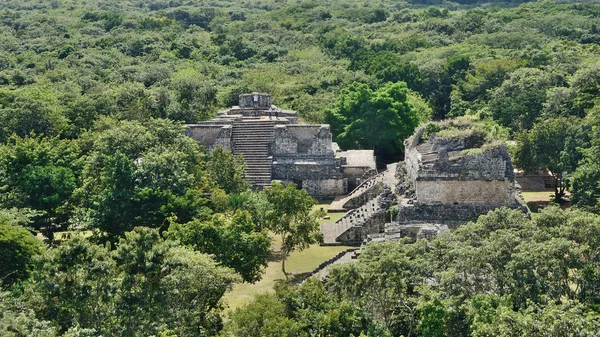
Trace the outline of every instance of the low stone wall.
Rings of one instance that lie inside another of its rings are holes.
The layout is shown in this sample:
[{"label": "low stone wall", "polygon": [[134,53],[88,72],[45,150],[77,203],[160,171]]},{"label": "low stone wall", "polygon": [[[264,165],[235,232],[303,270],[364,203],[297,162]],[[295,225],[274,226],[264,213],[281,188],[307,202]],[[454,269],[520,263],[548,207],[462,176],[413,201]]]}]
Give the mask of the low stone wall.
[{"label": "low stone wall", "polygon": [[347,179],[328,179],[312,180],[308,179],[306,180],[302,180],[302,189],[306,190],[311,196],[320,197],[331,197],[347,193]]},{"label": "low stone wall", "polygon": [[322,263],[316,268],[307,275],[306,279],[307,279],[314,276],[327,267],[333,264],[343,257],[344,256],[349,253],[352,253],[357,251],[361,249],[359,247],[355,247],[353,248],[349,248],[339,253],[333,257],[327,260]]},{"label": "low stone wall", "polygon": [[429,203],[433,204],[438,203],[446,204],[459,203],[459,204],[504,205],[508,206],[514,204],[515,194],[515,189],[513,183],[509,181],[497,181],[475,180],[464,181],[456,180],[439,180],[435,181],[427,180],[423,181],[419,179],[415,183],[417,199],[419,203]]},{"label": "low stone wall", "polygon": [[521,187],[522,191],[542,191],[546,189],[545,179],[552,178],[548,174],[547,176],[541,175],[527,175],[525,176],[517,176],[515,179]]}]

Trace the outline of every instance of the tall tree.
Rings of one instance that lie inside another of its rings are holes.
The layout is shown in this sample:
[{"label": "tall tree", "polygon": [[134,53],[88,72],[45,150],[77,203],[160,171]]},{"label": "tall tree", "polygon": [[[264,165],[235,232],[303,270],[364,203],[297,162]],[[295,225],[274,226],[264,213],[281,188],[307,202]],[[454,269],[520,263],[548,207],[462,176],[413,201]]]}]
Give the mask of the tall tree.
[{"label": "tall tree", "polygon": [[535,124],[531,130],[520,133],[518,140],[518,144],[515,155],[515,164],[529,173],[535,173],[541,170],[551,171],[554,181],[555,201],[560,202],[565,195],[568,184],[566,174],[572,174],[583,156],[582,149],[589,146],[589,127],[585,126],[578,118],[561,117],[542,120]]},{"label": "tall tree", "polygon": [[264,191],[268,201],[271,205],[271,209],[267,210],[267,221],[269,229],[281,237],[282,270],[287,279],[288,275],[285,269],[285,263],[287,258],[292,251],[297,250],[301,251],[313,244],[321,242],[323,239],[318,220],[320,215],[318,211],[313,211],[313,206],[318,204],[317,200],[311,197],[305,190],[297,189],[296,184],[290,184],[284,185],[278,182],[274,182],[273,186]]},{"label": "tall tree", "polygon": [[389,160],[395,158],[403,152],[403,141],[413,133],[414,129],[420,122],[418,115],[414,107],[407,102],[407,88],[404,82],[389,83],[376,91],[371,90],[366,84],[355,83],[342,90],[334,107],[326,112],[325,120],[331,125],[336,140],[343,149],[374,149],[376,154]]}]

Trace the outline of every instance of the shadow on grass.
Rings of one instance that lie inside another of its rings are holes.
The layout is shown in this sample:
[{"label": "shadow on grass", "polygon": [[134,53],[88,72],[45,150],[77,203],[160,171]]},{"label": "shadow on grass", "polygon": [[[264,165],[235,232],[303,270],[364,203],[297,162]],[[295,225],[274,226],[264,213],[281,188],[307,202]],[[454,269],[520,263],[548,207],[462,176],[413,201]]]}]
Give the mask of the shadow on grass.
[{"label": "shadow on grass", "polygon": [[272,251],[271,255],[267,258],[267,262],[281,262],[283,259],[283,253],[280,251]]},{"label": "shadow on grass", "polygon": [[303,272],[305,273],[292,274],[288,274],[289,279],[280,279],[275,281],[276,283],[281,284],[294,285],[298,285],[305,280],[310,276],[311,276],[311,272]]}]

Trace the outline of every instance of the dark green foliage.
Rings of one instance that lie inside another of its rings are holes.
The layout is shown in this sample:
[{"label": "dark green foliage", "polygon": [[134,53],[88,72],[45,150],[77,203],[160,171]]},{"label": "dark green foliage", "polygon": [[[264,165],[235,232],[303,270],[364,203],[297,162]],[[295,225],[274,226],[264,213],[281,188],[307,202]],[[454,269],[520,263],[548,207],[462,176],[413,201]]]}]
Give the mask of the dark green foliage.
[{"label": "dark green foliage", "polygon": [[257,231],[257,227],[253,222],[252,218],[247,211],[237,211],[232,217],[226,217],[221,215],[213,217],[210,221],[203,222],[195,221],[183,224],[173,224],[169,227],[168,236],[200,252],[213,255],[215,260],[230,268],[234,269],[247,282],[255,282],[260,280],[263,270],[267,264],[267,259],[271,253],[271,240],[266,231]]},{"label": "dark green foliage", "polygon": [[87,135],[91,142],[82,176],[82,185],[76,190],[76,199],[81,207],[80,211],[85,217],[88,227],[99,230],[100,238],[106,236],[112,240],[137,226],[145,226],[166,229],[166,220],[173,215],[177,216],[178,221],[186,222],[195,217],[203,218],[207,215],[206,199],[201,196],[200,190],[202,178],[202,154],[197,143],[189,138],[183,137],[184,129],[178,125],[162,120],[152,120],[145,123],[107,121],[107,125],[98,128],[107,128]]},{"label": "dark green foliage", "polygon": [[564,196],[568,183],[567,176],[573,173],[583,156],[584,149],[589,147],[589,138],[590,128],[576,118],[567,118],[563,117],[543,120],[534,125],[532,129],[519,135],[518,144],[515,155],[515,165],[532,174],[542,171],[549,171],[553,173],[555,194],[555,201],[560,202]]},{"label": "dark green foliage", "polygon": [[227,193],[241,193],[249,188],[249,184],[244,178],[244,170],[246,165],[242,156],[234,156],[230,150],[224,150],[221,146],[217,146],[211,153],[207,159],[207,173],[210,178],[210,181],[217,187],[224,190]]},{"label": "dark green foliage", "polygon": [[367,149],[374,148],[376,156],[385,161],[397,158],[403,151],[403,141],[413,133],[414,129],[419,123],[419,118],[414,107],[407,102],[407,92],[405,83],[400,82],[396,83],[390,83],[376,91],[371,90],[367,85],[355,83],[342,91],[334,108],[326,112],[326,121],[331,124],[332,130],[336,140],[343,149]]},{"label": "dark green foliage", "polygon": [[221,323],[218,314],[221,308],[220,299],[224,293],[237,278],[230,269],[218,266],[209,256],[185,249],[174,242],[163,240],[157,231],[145,228],[138,228],[120,240],[115,250],[111,251],[104,247],[92,244],[82,238],[76,238],[52,249],[40,259],[39,269],[25,291],[31,294],[27,299],[29,306],[34,309],[37,317],[51,322],[62,332],[72,329],[89,329],[103,335],[144,336],[148,333],[159,335],[171,331],[179,336],[214,335]]},{"label": "dark green foliage", "polygon": [[0,186],[4,186],[1,196],[5,207],[29,208],[40,212],[39,216],[34,217],[31,226],[36,230],[41,230],[46,237],[52,240],[54,231],[65,227],[72,210],[71,197],[77,185],[77,179],[81,172],[81,164],[79,160],[81,153],[79,146],[73,141],[48,138],[33,135],[25,138],[13,137],[5,144],[0,146],[0,169],[3,173],[0,177]]}]

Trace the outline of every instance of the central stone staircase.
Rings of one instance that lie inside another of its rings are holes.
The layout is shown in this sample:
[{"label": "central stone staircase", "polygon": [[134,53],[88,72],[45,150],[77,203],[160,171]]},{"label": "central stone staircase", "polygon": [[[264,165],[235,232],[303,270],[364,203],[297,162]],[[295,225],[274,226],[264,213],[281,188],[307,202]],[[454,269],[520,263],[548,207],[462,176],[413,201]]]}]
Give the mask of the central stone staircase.
[{"label": "central stone staircase", "polygon": [[268,157],[269,144],[273,136],[275,121],[267,120],[255,119],[257,120],[247,120],[235,121],[233,124],[232,138],[233,144],[233,153],[244,157],[246,163],[245,178],[254,188],[263,189],[271,184],[272,170],[272,158]]}]

